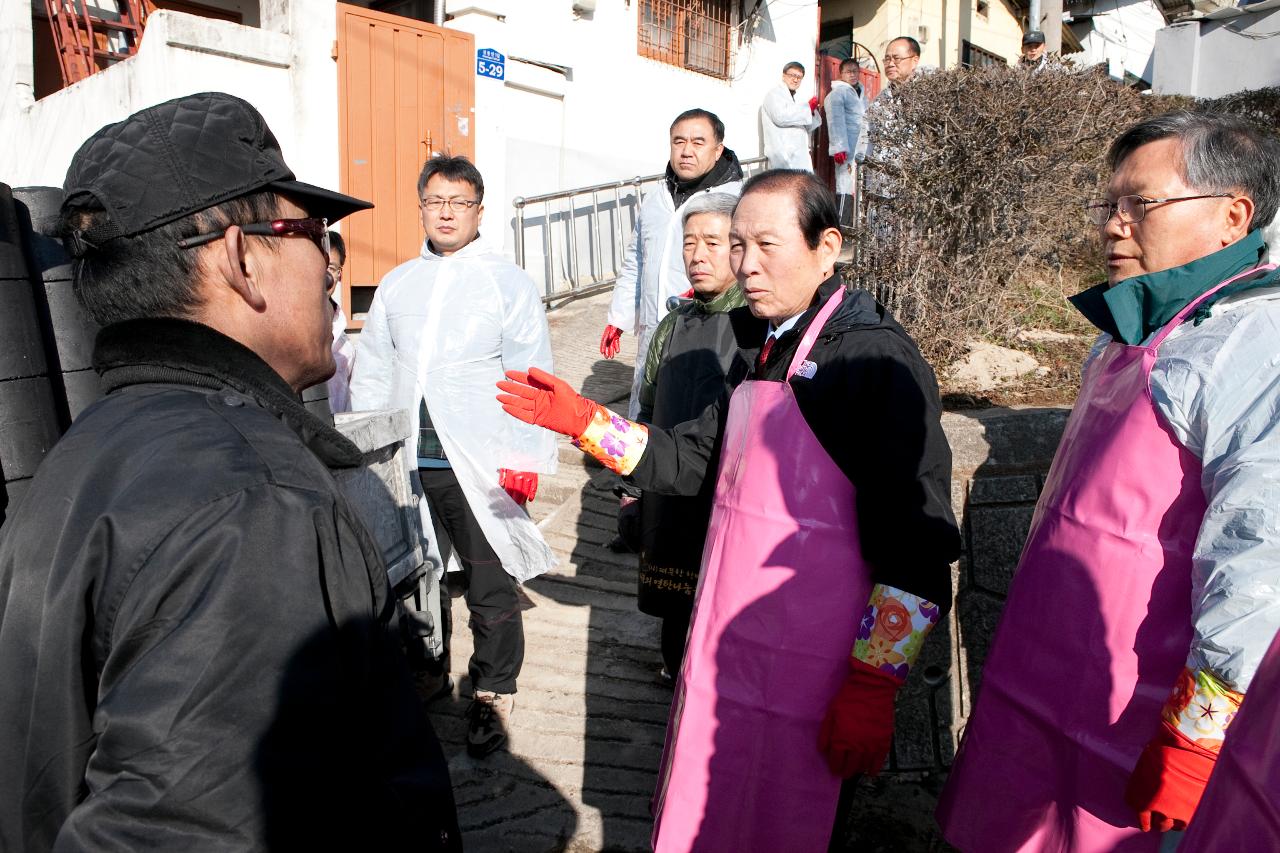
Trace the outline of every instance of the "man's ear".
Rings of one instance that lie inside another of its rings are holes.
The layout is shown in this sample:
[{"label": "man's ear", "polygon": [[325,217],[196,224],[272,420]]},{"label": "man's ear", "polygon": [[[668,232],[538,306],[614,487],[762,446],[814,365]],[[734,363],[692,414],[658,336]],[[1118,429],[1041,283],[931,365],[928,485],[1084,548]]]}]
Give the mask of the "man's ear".
[{"label": "man's ear", "polygon": [[223,241],[225,256],[221,258],[222,276],[226,284],[239,295],[254,311],[261,312],[267,308],[265,296],[259,284],[260,271],[256,262],[256,252],[252,251],[250,246],[239,226],[232,225],[227,228]]},{"label": "man's ear", "polygon": [[1232,199],[1226,210],[1224,227],[1226,232],[1224,236],[1223,245],[1227,245],[1240,239],[1248,233],[1254,212],[1254,203],[1250,197],[1242,195]]},{"label": "man's ear", "polygon": [[824,269],[833,270],[835,263],[839,256],[843,241],[842,233],[836,228],[827,228],[821,233],[818,249],[822,254]]}]

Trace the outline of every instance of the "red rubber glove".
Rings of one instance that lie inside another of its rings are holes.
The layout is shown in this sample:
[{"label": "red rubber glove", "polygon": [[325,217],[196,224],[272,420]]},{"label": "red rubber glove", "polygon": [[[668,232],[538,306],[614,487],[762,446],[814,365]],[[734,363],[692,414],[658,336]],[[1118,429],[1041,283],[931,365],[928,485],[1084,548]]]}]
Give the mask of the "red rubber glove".
[{"label": "red rubber glove", "polygon": [[1162,721],[1160,730],[1145,748],[1131,776],[1125,792],[1126,802],[1137,814],[1143,832],[1155,831],[1185,830],[1194,813],[1216,763],[1216,754],[1197,746],[1167,723]]},{"label": "red rubber glove", "polygon": [[622,330],[612,325],[606,325],[601,338],[600,345],[600,352],[605,358],[610,359],[614,358],[620,350],[621,345],[620,340],[622,334]]},{"label": "red rubber glove", "polygon": [[858,774],[877,775],[884,764],[891,746],[894,721],[894,700],[902,682],[893,676],[875,669],[859,660],[850,657],[850,671],[828,709],[819,731],[819,748],[824,753],[833,774],[845,778]]},{"label": "red rubber glove", "polygon": [[833,155],[834,162],[838,165],[845,165],[848,156],[846,152],[841,151]]},{"label": "red rubber glove", "polygon": [[819,101],[818,97],[814,96],[808,101],[811,112],[816,112],[818,107]]},{"label": "red rubber glove", "polygon": [[499,470],[499,484],[517,504],[523,506],[528,502],[534,500],[538,487],[538,474],[534,472],[515,471],[503,468]]},{"label": "red rubber glove", "polygon": [[499,381],[496,386],[505,393],[497,395],[497,399],[508,414],[521,420],[574,438],[583,435],[600,405],[576,393],[568,383],[551,374],[534,367],[526,373],[515,371],[506,371],[507,380]]}]

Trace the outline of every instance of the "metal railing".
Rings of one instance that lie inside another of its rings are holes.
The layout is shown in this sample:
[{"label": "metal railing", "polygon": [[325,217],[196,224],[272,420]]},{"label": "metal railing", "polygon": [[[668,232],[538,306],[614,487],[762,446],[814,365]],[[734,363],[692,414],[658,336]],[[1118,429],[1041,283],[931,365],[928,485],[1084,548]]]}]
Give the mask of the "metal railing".
[{"label": "metal railing", "polygon": [[[527,230],[537,229],[544,291],[543,302],[548,303],[591,294],[612,286],[618,277],[639,210],[646,194],[666,177],[663,173],[514,199],[514,244],[516,264],[533,276]],[[766,159],[761,157],[741,162],[745,178],[766,168]],[[585,255],[579,248],[585,242]]]}]

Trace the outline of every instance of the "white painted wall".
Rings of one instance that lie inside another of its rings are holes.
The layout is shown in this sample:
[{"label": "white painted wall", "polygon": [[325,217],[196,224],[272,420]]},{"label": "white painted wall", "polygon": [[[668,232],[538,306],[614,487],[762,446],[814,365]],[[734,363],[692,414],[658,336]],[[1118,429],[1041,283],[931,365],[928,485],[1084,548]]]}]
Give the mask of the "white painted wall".
[{"label": "white painted wall", "polygon": [[1072,63],[1089,66],[1105,64],[1111,77],[1122,80],[1127,72],[1150,83],[1153,79],[1153,61],[1156,32],[1165,26],[1164,17],[1154,0],[1100,0],[1090,7],[1091,17],[1072,24],[1072,28],[1082,44],[1083,52],[1071,56]]},{"label": "white painted wall", "polygon": [[[301,180],[336,189],[338,182],[336,71],[330,53],[336,30],[332,0],[263,0],[261,29],[161,10],[150,17],[139,54],[36,102],[29,98],[29,80],[12,67],[21,63],[17,53],[6,53],[0,63],[0,140],[0,180],[11,185],[62,185],[67,166],[82,142],[99,128],[146,107],[186,94],[215,89],[245,98],[263,114],[281,144],[286,160]],[[19,5],[4,1],[3,34],[10,32],[9,6]],[[29,34],[25,54],[30,57]]]},{"label": "white painted wall", "polygon": [[1280,3],[1272,1],[1253,4],[1265,8],[1218,19],[1204,19],[1175,24],[1156,32],[1153,89],[1157,94],[1182,94],[1205,98],[1214,98],[1245,90],[1280,85]]},{"label": "white painted wall", "polygon": [[[570,0],[491,0],[451,2],[445,8],[453,18],[446,26],[475,34],[477,49],[492,48],[507,56],[505,82],[476,77],[477,163],[486,180],[485,237],[497,245],[496,225],[502,224],[502,249],[513,252],[511,199],[662,171],[669,157],[668,128],[673,117],[687,108],[703,107],[719,115],[726,125],[726,144],[744,160],[760,154],[758,108],[766,90],[780,81],[782,65],[791,60],[801,61],[809,72],[796,98],[806,100],[816,92],[812,74],[818,31],[817,0],[766,1],[762,15],[745,27],[751,36],[738,43],[733,80],[724,81],[638,56],[637,48],[638,2],[599,2],[591,15],[575,16]],[[516,60],[513,56],[571,68],[569,76]]]}]

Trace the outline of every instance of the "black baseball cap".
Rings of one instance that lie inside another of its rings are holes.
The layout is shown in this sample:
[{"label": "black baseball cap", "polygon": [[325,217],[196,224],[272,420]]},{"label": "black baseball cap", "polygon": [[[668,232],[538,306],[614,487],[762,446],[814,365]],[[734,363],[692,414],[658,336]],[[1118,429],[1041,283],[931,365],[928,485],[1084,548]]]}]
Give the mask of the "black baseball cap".
[{"label": "black baseball cap", "polygon": [[208,92],[181,97],[140,111],[93,134],[74,155],[64,183],[63,214],[80,209],[105,209],[107,218],[86,230],[67,234],[68,249],[77,257],[111,239],[142,233],[235,198],[268,188],[288,195],[304,205],[311,215],[326,217],[331,223],[359,210],[374,207],[368,202],[296,180],[283,158],[279,144],[261,114],[250,103],[226,93]]},{"label": "black baseball cap", "polygon": [[1025,46],[1037,44],[1044,44],[1046,40],[1042,31],[1033,30],[1025,33],[1022,39],[1022,45]]}]

